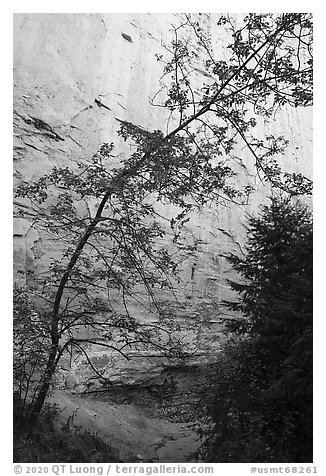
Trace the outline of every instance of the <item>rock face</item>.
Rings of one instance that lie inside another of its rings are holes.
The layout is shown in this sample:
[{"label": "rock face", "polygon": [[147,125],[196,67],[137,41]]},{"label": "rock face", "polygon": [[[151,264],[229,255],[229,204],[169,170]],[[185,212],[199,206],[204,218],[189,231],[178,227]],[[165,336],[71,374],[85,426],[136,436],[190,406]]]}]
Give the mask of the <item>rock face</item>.
[{"label": "rock face", "polygon": [[[162,43],[169,43],[172,38],[171,26],[180,23],[180,14],[14,14],[14,170],[16,179],[31,180],[41,175],[55,165],[62,165],[91,156],[103,142],[115,142],[118,157],[126,153],[116,134],[119,126],[117,119],[130,121],[148,130],[165,129],[168,117],[162,108],[151,106],[150,101],[158,91],[162,70],[154,55],[163,53]],[[222,207],[199,212],[188,224],[188,242],[194,250],[185,262],[181,290],[185,301],[195,306],[212,300],[216,303],[230,295],[226,280],[232,275],[229,266],[221,255],[231,251],[242,252],[246,234],[242,226],[246,212],[253,212],[266,198],[266,189],[257,183],[257,190],[246,207]],[[284,159],[284,168],[311,176],[311,110],[287,109],[280,113],[273,127],[273,134],[283,133],[291,142]],[[41,237],[28,220],[17,217],[15,221],[14,244],[15,279],[22,283],[28,281],[30,273],[52,253],[56,253],[55,245],[44,245]],[[213,37],[218,35],[214,14],[198,14],[197,20]],[[244,181],[254,176],[253,165],[245,154],[239,179]],[[198,82],[205,79],[203,70],[197,69]],[[265,126],[257,124],[258,136]]]}]

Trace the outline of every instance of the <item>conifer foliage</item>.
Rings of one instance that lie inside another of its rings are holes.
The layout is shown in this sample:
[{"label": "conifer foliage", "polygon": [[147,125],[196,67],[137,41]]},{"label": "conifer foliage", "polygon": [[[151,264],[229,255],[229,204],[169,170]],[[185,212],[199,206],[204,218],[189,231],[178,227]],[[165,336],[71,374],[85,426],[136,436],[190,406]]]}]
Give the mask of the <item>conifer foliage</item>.
[{"label": "conifer foliage", "polygon": [[[270,199],[270,204],[263,207],[259,216],[249,218],[247,253],[243,258],[232,254],[228,259],[241,278],[229,283],[239,296],[237,301],[225,303],[229,308],[239,313],[239,317],[228,324],[228,329],[234,337],[226,350],[228,364],[216,369],[217,386],[215,400],[212,407],[216,430],[210,456],[213,461],[250,461],[274,461],[303,462],[312,461],[312,267],[312,216],[308,208],[287,198],[275,197]],[[225,409],[220,405],[223,400]]]}]

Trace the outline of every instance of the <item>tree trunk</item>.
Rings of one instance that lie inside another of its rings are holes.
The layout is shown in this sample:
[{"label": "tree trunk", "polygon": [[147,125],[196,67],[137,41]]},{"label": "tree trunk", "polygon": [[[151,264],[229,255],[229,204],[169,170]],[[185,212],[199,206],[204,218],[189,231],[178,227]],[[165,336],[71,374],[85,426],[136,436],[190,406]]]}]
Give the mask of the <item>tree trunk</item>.
[{"label": "tree trunk", "polygon": [[50,386],[56,367],[57,363],[56,358],[57,356],[59,339],[57,337],[52,344],[48,359],[47,365],[43,375],[37,397],[35,401],[31,406],[30,413],[28,418],[28,422],[32,425],[36,423],[38,419],[48,393]]}]

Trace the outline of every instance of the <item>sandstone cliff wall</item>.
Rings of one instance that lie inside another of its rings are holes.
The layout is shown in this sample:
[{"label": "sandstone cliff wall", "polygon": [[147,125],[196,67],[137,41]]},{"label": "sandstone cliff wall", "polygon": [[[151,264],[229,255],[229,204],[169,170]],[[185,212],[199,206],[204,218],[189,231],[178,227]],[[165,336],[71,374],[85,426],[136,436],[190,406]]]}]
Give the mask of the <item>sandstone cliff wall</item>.
[{"label": "sandstone cliff wall", "polygon": [[[168,115],[162,108],[151,106],[149,100],[157,93],[162,70],[154,55],[163,53],[163,43],[169,43],[172,38],[171,26],[180,22],[180,14],[15,14],[14,19],[14,163],[15,180],[31,180],[55,165],[77,161],[92,155],[104,141],[116,143],[117,158],[127,152],[116,136],[119,125],[117,119],[127,120],[150,130],[167,128]],[[242,251],[246,236],[242,227],[245,212],[255,211],[266,198],[267,190],[259,182],[255,182],[253,165],[245,153],[239,181],[256,183],[257,190],[246,207],[229,206],[199,212],[188,224],[188,243],[194,246],[194,253],[185,262],[181,290],[188,303],[209,302],[212,296],[216,302],[228,296],[229,290],[225,280],[232,272],[221,254],[230,251]],[[311,175],[312,134],[311,110],[298,108],[283,110],[272,127],[273,133],[285,134],[291,142],[284,160],[285,169]],[[28,220],[16,217],[14,234],[14,262],[16,279],[21,282],[28,280],[29,273],[39,266],[49,253],[56,253],[55,245],[44,244],[41,237]],[[219,39],[214,14],[200,14],[197,19],[213,38]],[[198,85],[205,79],[200,64],[200,48],[197,73]],[[265,131],[266,126],[262,123],[257,126],[257,135]],[[223,55],[221,48],[218,53]]]}]

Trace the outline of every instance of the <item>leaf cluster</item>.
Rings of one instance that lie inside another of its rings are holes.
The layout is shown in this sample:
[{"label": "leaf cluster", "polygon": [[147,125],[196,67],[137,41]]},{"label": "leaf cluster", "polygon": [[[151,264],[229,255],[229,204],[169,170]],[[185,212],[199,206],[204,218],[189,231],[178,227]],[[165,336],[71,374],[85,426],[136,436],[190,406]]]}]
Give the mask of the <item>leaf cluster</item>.
[{"label": "leaf cluster", "polygon": [[[211,145],[215,150],[215,155],[221,156],[228,165],[237,162],[238,150],[244,146],[253,158],[260,178],[269,182],[272,186],[292,194],[311,194],[311,181],[305,177],[283,171],[280,162],[288,144],[284,137],[274,138],[262,137],[258,139],[256,125],[275,120],[278,110],[286,107],[304,107],[312,105],[312,15],[302,14],[251,14],[236,19],[229,15],[222,15],[217,23],[218,31],[222,38],[228,39],[224,45],[227,52],[226,58],[220,58],[219,50],[212,37],[190,14],[186,14],[184,24],[175,28],[175,39],[169,46],[165,46],[167,53],[166,57],[161,55],[158,59],[164,63],[164,77],[169,79],[170,86],[161,85],[168,98],[165,102],[156,105],[170,109],[173,118],[179,121],[179,129],[186,133],[194,147],[203,149],[203,142]],[[207,79],[199,89],[196,71],[201,71]]]}]

